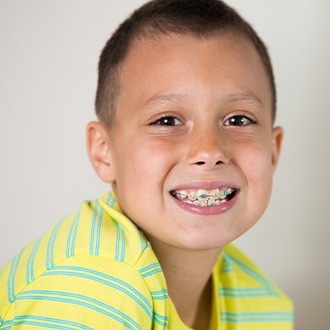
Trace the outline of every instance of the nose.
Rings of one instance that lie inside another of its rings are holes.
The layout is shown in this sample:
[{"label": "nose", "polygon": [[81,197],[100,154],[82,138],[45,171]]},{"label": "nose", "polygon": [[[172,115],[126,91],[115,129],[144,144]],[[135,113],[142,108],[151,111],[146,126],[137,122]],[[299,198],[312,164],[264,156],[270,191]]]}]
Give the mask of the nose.
[{"label": "nose", "polygon": [[207,127],[201,131],[191,133],[191,140],[188,159],[189,159],[189,164],[196,167],[207,170],[211,170],[228,163],[229,161],[229,152],[227,151],[226,142],[219,129],[214,129]]}]

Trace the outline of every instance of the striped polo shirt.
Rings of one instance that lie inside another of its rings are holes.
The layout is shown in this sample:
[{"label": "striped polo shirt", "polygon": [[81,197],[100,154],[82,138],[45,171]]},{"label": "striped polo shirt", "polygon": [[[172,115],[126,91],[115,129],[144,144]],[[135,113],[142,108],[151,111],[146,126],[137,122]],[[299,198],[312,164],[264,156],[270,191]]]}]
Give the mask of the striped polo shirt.
[{"label": "striped polo shirt", "polygon": [[[149,243],[141,231],[122,213],[114,195],[111,192],[92,202],[83,202],[77,212],[65,218],[41,238],[26,247],[9,263],[0,271],[0,329],[108,329],[157,330],[162,329],[183,330],[191,329],[183,324],[169,297],[163,272],[157,259]],[[228,245],[221,254],[213,272],[213,303],[210,329],[233,330],[288,330],[293,328],[292,305],[290,300],[263,275],[259,269],[241,252],[232,245]]]}]

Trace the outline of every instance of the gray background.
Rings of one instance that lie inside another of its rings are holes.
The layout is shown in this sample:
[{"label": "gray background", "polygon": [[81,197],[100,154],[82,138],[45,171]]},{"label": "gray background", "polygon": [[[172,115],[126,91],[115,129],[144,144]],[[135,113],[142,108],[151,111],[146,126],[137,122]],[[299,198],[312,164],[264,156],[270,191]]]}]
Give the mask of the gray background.
[{"label": "gray background", "polygon": [[[0,0],[0,146],[1,158],[0,185],[1,229],[0,252],[0,266],[7,261],[25,245],[41,235],[62,217],[76,209],[82,200],[95,198],[109,188],[98,180],[88,161],[85,150],[85,126],[89,120],[94,119],[93,105],[96,82],[97,58],[104,43],[118,23],[130,12],[145,1],[83,0],[32,0],[28,1]],[[267,43],[272,57],[277,79],[279,98],[277,123],[285,127],[285,140],[280,166],[276,174],[272,203],[260,223],[237,242],[261,267],[272,279],[294,299],[296,307],[296,330],[330,329],[330,257],[328,202],[330,150],[329,146],[330,62],[330,1],[280,0],[274,1],[252,0],[227,0],[244,16],[248,19]]]}]

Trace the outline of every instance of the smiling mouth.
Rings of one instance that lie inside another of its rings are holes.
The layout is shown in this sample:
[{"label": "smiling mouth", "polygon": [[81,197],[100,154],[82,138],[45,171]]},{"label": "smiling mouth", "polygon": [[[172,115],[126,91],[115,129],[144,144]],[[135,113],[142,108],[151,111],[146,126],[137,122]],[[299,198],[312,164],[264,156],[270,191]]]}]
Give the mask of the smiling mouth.
[{"label": "smiling mouth", "polygon": [[205,207],[213,207],[227,202],[234,198],[238,191],[238,190],[234,188],[223,187],[219,189],[208,190],[200,189],[196,190],[192,189],[186,190],[175,190],[170,192],[173,197],[184,203],[191,204],[198,206]]}]

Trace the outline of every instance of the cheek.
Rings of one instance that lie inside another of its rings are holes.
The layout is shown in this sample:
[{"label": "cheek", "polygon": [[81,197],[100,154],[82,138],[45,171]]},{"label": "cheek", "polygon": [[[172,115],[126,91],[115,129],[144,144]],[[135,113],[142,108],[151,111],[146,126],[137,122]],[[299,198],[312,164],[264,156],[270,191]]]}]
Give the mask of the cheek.
[{"label": "cheek", "polygon": [[266,143],[262,144],[258,143],[249,143],[247,146],[242,146],[240,159],[241,165],[241,170],[244,172],[250,192],[257,194],[270,194],[271,188],[273,170],[272,167],[272,157],[271,148],[270,144]]},{"label": "cheek", "polygon": [[267,157],[260,157],[258,162],[254,163],[254,169],[250,171],[252,174],[250,178],[249,187],[249,203],[251,208],[251,212],[256,214],[256,217],[259,219],[262,215],[266,209],[269,203],[271,195],[272,189],[272,184],[273,178],[272,169],[271,156]]},{"label": "cheek", "polygon": [[125,151],[117,165],[117,169],[119,170],[120,176],[116,182],[116,191],[118,200],[125,214],[147,233],[158,223],[153,220],[158,218],[159,214],[163,212],[163,185],[168,173],[172,168],[174,163],[173,159],[175,158],[173,148],[164,142],[160,143],[156,141],[147,141],[143,139],[134,139],[124,147]]},{"label": "cheek", "polygon": [[136,183],[142,180],[149,180],[144,182],[144,184],[151,185],[156,182],[162,181],[164,177],[170,169],[172,165],[174,157],[174,150],[173,146],[167,143],[155,141],[149,141],[137,139],[125,147],[126,151],[121,163],[124,164],[126,171],[126,175],[133,176]]},{"label": "cheek", "polygon": [[244,153],[242,149],[242,154],[239,165],[240,168],[246,181],[246,192],[244,195],[244,207],[245,205],[244,214],[245,214],[244,223],[245,230],[247,230],[258,221],[265,211],[269,203],[272,189],[272,161],[270,149],[266,144],[249,144],[249,148],[247,145]]}]

